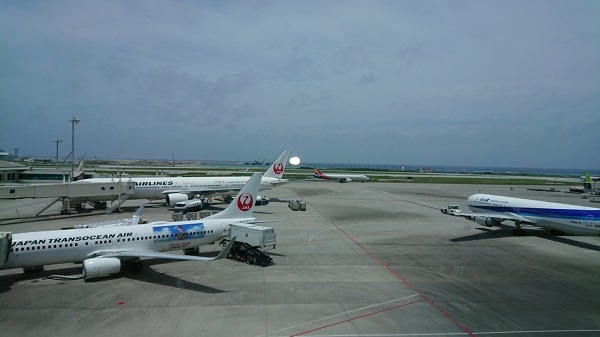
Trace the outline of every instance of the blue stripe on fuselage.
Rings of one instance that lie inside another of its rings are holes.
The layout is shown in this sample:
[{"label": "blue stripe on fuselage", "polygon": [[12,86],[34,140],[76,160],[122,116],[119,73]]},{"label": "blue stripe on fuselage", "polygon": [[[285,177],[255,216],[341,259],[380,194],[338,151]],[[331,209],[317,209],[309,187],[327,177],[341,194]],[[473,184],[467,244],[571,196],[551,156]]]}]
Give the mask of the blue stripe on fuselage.
[{"label": "blue stripe on fuselage", "polygon": [[600,221],[600,210],[572,209],[539,208],[523,207],[506,207],[486,205],[470,205],[473,207],[484,210],[494,212],[504,213],[508,212],[517,214],[521,216],[528,216],[537,217],[541,216],[549,218],[564,219],[573,219],[585,221]]}]

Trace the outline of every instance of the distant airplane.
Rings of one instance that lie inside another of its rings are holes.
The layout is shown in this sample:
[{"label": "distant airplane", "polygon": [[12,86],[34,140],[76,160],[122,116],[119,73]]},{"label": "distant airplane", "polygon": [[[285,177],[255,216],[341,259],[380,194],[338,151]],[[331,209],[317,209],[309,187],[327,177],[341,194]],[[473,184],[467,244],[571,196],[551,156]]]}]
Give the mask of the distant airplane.
[{"label": "distant airplane", "polygon": [[550,231],[578,235],[600,235],[600,209],[598,208],[542,201],[485,194],[474,194],[467,199],[467,205],[473,213],[459,213],[455,215],[472,218],[478,224],[490,227],[499,226],[502,221],[509,220],[514,222],[516,227],[513,232],[516,236],[524,233],[521,227],[525,225],[540,227]]},{"label": "distant airplane", "polygon": [[[214,196],[233,195],[239,191],[246,183],[250,177],[246,176],[243,177],[128,177],[122,180],[135,182],[135,191],[128,199],[166,200],[167,205],[172,207],[178,202],[188,200],[198,195],[203,196]],[[289,182],[287,179],[282,178],[289,155],[289,151],[285,150],[269,168],[265,173],[262,178],[260,186],[260,190],[267,190]],[[78,181],[74,183],[100,183],[117,182],[116,178],[92,178]]]},{"label": "distant airplane", "polygon": [[584,175],[580,176],[579,179],[583,182],[587,183],[598,182],[600,181],[600,177],[596,176],[594,177],[590,177],[587,171],[586,171]]},{"label": "distant airplane", "polygon": [[347,174],[325,174],[318,169],[319,168],[314,168],[314,177],[325,180],[337,180],[342,183],[354,181],[360,181],[362,182],[370,180],[368,179],[370,178],[365,175]]},{"label": "distant airplane", "polygon": [[[244,222],[248,223],[254,220],[252,216],[256,198],[258,194],[261,177],[261,173],[254,173],[227,208],[221,212],[200,220],[196,220],[155,224],[136,224],[135,220],[119,226],[98,227],[9,234],[3,237],[0,246],[5,243],[10,247],[0,247],[7,254],[5,259],[0,260],[0,269],[24,268],[24,270],[41,270],[44,265],[74,262],[83,262],[83,275],[78,278],[104,276],[119,273],[124,262],[131,262],[134,269],[138,270],[142,268],[141,258],[155,258],[200,261],[212,261],[226,257],[235,241],[234,237],[215,258],[166,253],[166,251],[183,250],[187,253],[197,252],[199,246],[213,243],[219,241],[229,233],[229,224]],[[131,219],[140,217],[142,206]]]}]

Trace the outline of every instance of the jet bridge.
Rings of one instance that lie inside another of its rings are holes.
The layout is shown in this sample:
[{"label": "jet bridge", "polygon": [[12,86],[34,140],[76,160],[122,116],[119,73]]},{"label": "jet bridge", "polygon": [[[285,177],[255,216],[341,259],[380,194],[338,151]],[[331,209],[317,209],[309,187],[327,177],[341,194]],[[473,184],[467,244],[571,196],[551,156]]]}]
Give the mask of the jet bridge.
[{"label": "jet bridge", "polygon": [[24,185],[0,186],[0,199],[42,198],[50,198],[51,200],[35,214],[39,215],[57,202],[62,201],[61,214],[68,214],[72,208],[79,209],[84,209],[86,203],[93,204],[95,208],[106,208],[107,202],[111,202],[111,206],[107,210],[107,214],[111,213],[130,197],[135,191],[135,183],[132,181],[123,181],[119,182],[93,183],[68,183]]}]

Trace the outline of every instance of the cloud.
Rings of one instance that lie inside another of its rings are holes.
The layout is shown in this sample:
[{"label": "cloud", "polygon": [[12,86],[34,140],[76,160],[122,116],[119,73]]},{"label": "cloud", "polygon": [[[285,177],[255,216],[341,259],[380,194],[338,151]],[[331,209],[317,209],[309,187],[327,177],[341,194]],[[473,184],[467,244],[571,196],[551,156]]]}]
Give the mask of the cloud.
[{"label": "cloud", "polygon": [[[598,156],[588,155],[600,141],[599,133],[586,130],[599,123],[600,79],[599,6],[596,2],[531,1],[527,2],[486,2],[308,1],[288,3],[214,2],[129,2],[107,1],[85,4],[61,0],[51,3],[4,2],[0,6],[0,111],[0,148],[20,148],[23,155],[54,156],[54,138],[70,138],[69,118],[75,114],[81,121],[77,128],[77,152],[99,157],[158,158],[176,156],[180,158],[249,159],[276,156],[285,147],[303,156],[303,162],[413,163],[560,167],[576,165],[600,167]],[[552,151],[554,156],[540,155]]]}]

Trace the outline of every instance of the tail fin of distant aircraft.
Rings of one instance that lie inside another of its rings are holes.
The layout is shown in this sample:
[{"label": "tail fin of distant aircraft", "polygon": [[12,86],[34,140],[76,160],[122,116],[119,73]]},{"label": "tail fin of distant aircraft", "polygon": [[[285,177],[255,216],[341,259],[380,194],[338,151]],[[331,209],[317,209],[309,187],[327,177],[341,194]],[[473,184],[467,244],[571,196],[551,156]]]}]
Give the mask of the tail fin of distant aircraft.
[{"label": "tail fin of distant aircraft", "polygon": [[139,224],[139,221],[142,215],[145,205],[146,204],[142,204],[138,209],[134,215],[132,217],[121,224],[120,225],[120,226],[135,225]]},{"label": "tail fin of distant aircraft", "polygon": [[281,179],[283,175],[285,168],[285,166],[288,160],[289,156],[289,150],[285,150],[269,168],[266,172],[265,171],[264,177],[269,178],[274,178]]},{"label": "tail fin of distant aircraft", "polygon": [[592,183],[593,181],[591,177],[589,175],[587,171],[585,171],[585,181],[583,182],[588,183]]},{"label": "tail fin of distant aircraft", "polygon": [[253,211],[261,182],[262,174],[260,173],[254,173],[244,186],[238,193],[225,210],[205,218],[202,220],[211,219],[224,219],[247,218],[253,218]]},{"label": "tail fin of distant aircraft", "polygon": [[315,177],[323,179],[329,179],[329,177],[328,177],[324,174],[317,168],[315,166],[314,171],[315,172],[314,175]]}]

